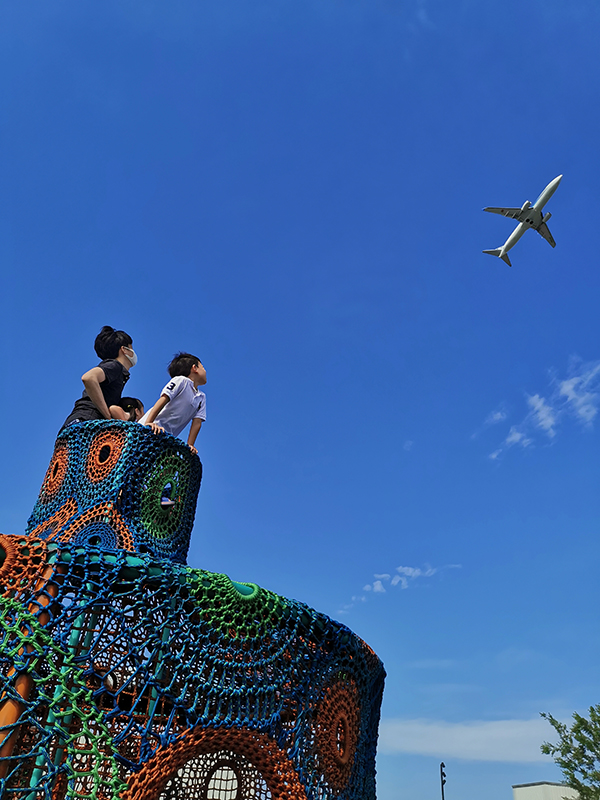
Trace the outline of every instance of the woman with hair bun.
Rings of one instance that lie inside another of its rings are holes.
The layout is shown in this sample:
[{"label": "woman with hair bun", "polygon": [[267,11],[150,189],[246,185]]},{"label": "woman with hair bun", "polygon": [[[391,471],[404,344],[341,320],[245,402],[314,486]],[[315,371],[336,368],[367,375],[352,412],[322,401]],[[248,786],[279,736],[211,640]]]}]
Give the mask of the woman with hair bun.
[{"label": "woman with hair bun", "polygon": [[124,331],[116,330],[110,326],[104,326],[94,341],[94,349],[101,360],[99,365],[89,370],[81,377],[85,388],[81,398],[75,402],[73,410],[64,423],[63,427],[86,421],[111,418],[110,406],[115,406],[120,401],[123,389],[129,378],[129,369],[137,363],[137,356],[132,347],[132,338]]},{"label": "woman with hair bun", "polygon": [[144,406],[140,399],[131,397],[122,397],[117,404],[109,406],[109,410],[113,419],[132,422],[138,422],[144,414]]}]

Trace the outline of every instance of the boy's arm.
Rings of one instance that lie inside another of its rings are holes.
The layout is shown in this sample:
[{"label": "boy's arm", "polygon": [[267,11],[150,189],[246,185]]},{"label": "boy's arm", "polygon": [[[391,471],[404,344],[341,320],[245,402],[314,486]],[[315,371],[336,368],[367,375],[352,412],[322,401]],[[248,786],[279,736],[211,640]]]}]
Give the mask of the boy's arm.
[{"label": "boy's arm", "polygon": [[187,443],[193,453],[197,454],[197,450],[194,445],[198,434],[201,428],[202,424],[202,420],[199,418],[194,418],[191,424],[189,433]]},{"label": "boy's arm", "polygon": [[94,367],[83,375],[81,378],[88,396],[105,419],[110,419],[111,415],[103,395],[100,385],[106,378],[104,371],[99,367]]},{"label": "boy's arm", "polygon": [[145,420],[143,424],[147,426],[154,422],[154,421],[160,412],[166,405],[170,399],[166,394],[162,394],[159,399],[149,411]]}]

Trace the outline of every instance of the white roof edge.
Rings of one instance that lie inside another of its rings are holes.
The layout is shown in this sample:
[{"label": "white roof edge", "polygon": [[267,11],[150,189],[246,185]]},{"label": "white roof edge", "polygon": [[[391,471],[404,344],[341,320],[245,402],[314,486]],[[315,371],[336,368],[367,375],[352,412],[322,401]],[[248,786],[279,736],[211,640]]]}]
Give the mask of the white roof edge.
[{"label": "white roof edge", "polygon": [[537,782],[513,785],[511,788],[515,789],[516,788],[521,788],[533,786],[547,785],[554,786],[561,786],[566,788],[570,788],[566,783],[546,781],[539,781]]}]

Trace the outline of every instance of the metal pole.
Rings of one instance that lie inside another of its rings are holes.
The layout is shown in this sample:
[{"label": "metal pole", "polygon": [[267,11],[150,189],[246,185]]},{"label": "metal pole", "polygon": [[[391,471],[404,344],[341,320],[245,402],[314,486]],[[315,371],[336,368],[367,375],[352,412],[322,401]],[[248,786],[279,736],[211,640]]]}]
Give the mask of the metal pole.
[{"label": "metal pole", "polygon": [[440,771],[441,793],[441,800],[445,800],[444,786],[446,782],[445,764],[441,762],[440,767]]}]

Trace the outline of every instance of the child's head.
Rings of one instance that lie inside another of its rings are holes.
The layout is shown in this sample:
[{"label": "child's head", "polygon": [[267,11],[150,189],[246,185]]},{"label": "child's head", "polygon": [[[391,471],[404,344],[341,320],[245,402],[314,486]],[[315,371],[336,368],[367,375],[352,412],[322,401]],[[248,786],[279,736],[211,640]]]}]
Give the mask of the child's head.
[{"label": "child's head", "polygon": [[199,358],[189,353],[179,352],[174,357],[168,366],[168,372],[171,377],[175,377],[180,376],[189,377],[192,370],[192,367],[201,365]]},{"label": "child's head", "polygon": [[110,359],[116,359],[122,346],[132,350],[132,338],[125,332],[120,330],[116,330],[110,326],[104,326],[98,335],[95,340],[94,347],[96,353],[101,360]]},{"label": "child's head", "polygon": [[139,399],[130,397],[123,397],[118,401],[117,405],[125,411],[125,413],[129,415],[129,421],[136,422],[140,420],[144,413],[144,407],[142,403]]}]

